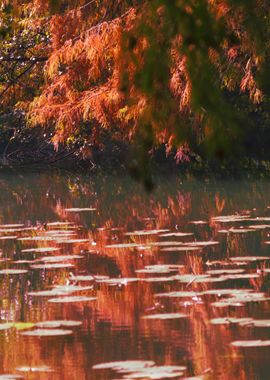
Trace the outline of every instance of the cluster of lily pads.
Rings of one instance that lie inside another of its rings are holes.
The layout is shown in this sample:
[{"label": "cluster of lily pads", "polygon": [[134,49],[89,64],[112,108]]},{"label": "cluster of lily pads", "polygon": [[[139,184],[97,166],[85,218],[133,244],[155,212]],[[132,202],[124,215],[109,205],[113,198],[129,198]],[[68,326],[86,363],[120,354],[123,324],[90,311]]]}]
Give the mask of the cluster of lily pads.
[{"label": "cluster of lily pads", "polygon": [[[212,254],[217,254],[225,235],[227,239],[236,235],[258,234],[266,250],[270,242],[265,235],[270,228],[270,217],[253,218],[249,215],[236,215],[214,217],[207,221],[191,221],[185,231],[171,229],[151,229],[128,231],[119,234],[116,242],[111,241],[103,243],[82,235],[80,227],[73,222],[63,221],[47,223],[41,227],[29,227],[22,224],[0,225],[0,239],[3,243],[9,240],[18,242],[24,247],[19,251],[25,259],[13,260],[2,252],[0,259],[0,279],[12,276],[27,276],[30,271],[44,271],[45,277],[48,270],[68,270],[65,284],[55,285],[47,289],[29,291],[26,296],[32,299],[45,297],[49,304],[93,302],[97,300],[95,288],[105,286],[111,289],[120,287],[124,290],[126,286],[136,283],[149,285],[157,283],[164,286],[169,284],[174,290],[153,293],[153,300],[168,300],[173,303],[180,298],[179,305],[185,309],[167,312],[155,309],[140,316],[143,323],[155,323],[155,321],[189,319],[188,306],[209,302],[214,310],[227,310],[227,316],[220,318],[213,318],[208,321],[214,325],[238,326],[248,328],[270,327],[270,320],[244,317],[239,318],[228,315],[231,308],[240,308],[249,303],[270,301],[270,295],[250,287],[250,280],[260,281],[269,276],[270,270],[267,266],[270,256],[249,254],[232,256],[221,259],[211,258]],[[87,251],[90,255],[93,248],[102,255],[114,255],[125,252],[154,257],[156,253],[166,255],[174,254],[181,259],[181,264],[167,264],[156,262],[135,269],[132,277],[113,277],[77,271],[77,260],[83,259]],[[92,369],[97,370],[113,370],[127,379],[142,379],[185,378],[186,367],[170,365],[158,366],[154,361],[123,361],[97,364]],[[70,336],[75,328],[82,325],[82,321],[62,320],[35,322],[0,322],[0,330],[17,331],[24,337]],[[205,270],[199,274],[189,270],[184,260],[191,255],[198,255],[202,257]],[[215,232],[210,240],[196,239],[195,233],[189,230],[189,226],[210,226]],[[270,346],[270,340],[236,340],[231,342],[231,347],[259,347]],[[83,209],[73,208],[66,209],[67,215],[82,212],[94,212],[93,207]],[[61,253],[69,246],[81,246],[85,249],[79,252]],[[2,375],[0,379],[12,380],[22,375]],[[219,284],[217,288],[211,289],[211,284]],[[203,375],[189,379],[204,379]],[[231,287],[239,282],[241,287]],[[28,244],[37,245],[28,247]],[[265,264],[258,268],[261,263]],[[27,367],[23,367],[26,372]]]}]

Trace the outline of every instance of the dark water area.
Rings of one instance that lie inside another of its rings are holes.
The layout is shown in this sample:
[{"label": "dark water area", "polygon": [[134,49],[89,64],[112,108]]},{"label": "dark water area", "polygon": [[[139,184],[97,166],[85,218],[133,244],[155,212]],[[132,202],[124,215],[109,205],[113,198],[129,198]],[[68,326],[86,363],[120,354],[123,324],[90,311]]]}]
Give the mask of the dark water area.
[{"label": "dark water area", "polygon": [[141,185],[127,177],[101,176],[92,177],[55,171],[45,172],[0,174],[0,379],[36,379],[75,380],[120,379],[175,379],[236,380],[270,379],[270,181],[203,181],[161,177],[157,178],[154,192],[147,194]]}]

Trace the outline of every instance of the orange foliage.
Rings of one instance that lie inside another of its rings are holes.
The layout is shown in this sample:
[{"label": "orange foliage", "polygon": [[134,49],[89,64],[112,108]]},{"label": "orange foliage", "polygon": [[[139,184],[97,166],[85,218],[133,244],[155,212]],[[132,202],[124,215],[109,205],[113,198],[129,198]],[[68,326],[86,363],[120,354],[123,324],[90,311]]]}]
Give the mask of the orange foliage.
[{"label": "orange foliage", "polygon": [[[37,15],[44,17],[49,24],[51,39],[49,57],[44,68],[45,83],[39,96],[34,99],[29,109],[28,116],[30,125],[54,126],[55,130],[53,140],[55,146],[65,142],[79,131],[82,125],[87,126],[89,143],[96,143],[100,128],[110,129],[113,136],[119,139],[133,139],[138,132],[153,143],[166,143],[168,150],[183,141],[183,136],[177,129],[180,122],[184,119],[190,127],[197,128],[207,113],[204,105],[194,107],[194,100],[199,89],[199,105],[203,91],[196,82],[200,77],[200,67],[195,68],[201,58],[201,69],[212,67],[217,69],[218,77],[213,77],[213,82],[217,82],[219,87],[248,93],[254,103],[262,102],[263,96],[253,73],[262,66],[264,58],[260,53],[255,42],[251,40],[246,7],[223,0],[208,0],[208,9],[213,28],[223,28],[223,34],[218,47],[215,42],[206,42],[204,34],[196,40],[196,32],[200,30],[200,19],[195,20],[195,34],[188,40],[184,27],[177,22],[170,28],[170,6],[163,2],[107,1],[76,2],[76,7],[73,1],[57,1],[57,12],[49,17],[49,12],[54,2],[35,0],[34,2],[18,1]],[[197,16],[197,9],[193,2],[179,2],[179,14],[183,14],[183,19],[193,23]],[[160,51],[160,63],[156,60]],[[207,60],[203,55],[204,50],[208,56]],[[259,2],[262,11],[264,2]]]}]

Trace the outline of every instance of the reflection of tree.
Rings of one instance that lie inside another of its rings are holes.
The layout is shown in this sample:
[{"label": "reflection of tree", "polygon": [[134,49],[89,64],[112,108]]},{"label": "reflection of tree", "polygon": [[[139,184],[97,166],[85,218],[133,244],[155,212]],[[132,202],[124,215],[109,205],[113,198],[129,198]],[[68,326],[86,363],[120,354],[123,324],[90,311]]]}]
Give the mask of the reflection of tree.
[{"label": "reflection of tree", "polygon": [[[210,304],[216,299],[214,295],[202,297],[203,303],[195,302],[190,306],[183,304],[183,300],[159,300],[154,294],[176,290],[194,290],[198,292],[211,288],[230,287],[234,283],[209,284],[205,283],[177,284],[168,282],[156,283],[141,282],[111,287],[103,283],[94,283],[92,294],[97,296],[97,301],[90,304],[72,304],[58,307],[47,303],[46,299],[33,300],[25,294],[27,290],[47,289],[56,284],[64,284],[70,280],[69,270],[31,272],[27,278],[22,277],[12,280],[0,278],[1,310],[2,318],[30,321],[65,318],[83,320],[83,330],[64,340],[54,342],[49,353],[47,340],[35,342],[29,351],[29,342],[13,332],[7,333],[1,349],[0,366],[5,372],[21,364],[21,358],[27,359],[31,365],[50,364],[62,370],[54,376],[55,380],[85,378],[98,379],[100,375],[90,370],[92,364],[103,361],[136,358],[151,358],[162,364],[188,364],[190,373],[201,374],[208,368],[212,368],[208,375],[210,379],[218,375],[221,380],[255,378],[256,367],[262,373],[261,363],[250,364],[246,357],[239,358],[230,346],[231,340],[253,337],[253,332],[247,328],[240,329],[230,326],[211,326],[208,319],[230,315],[247,317],[252,310],[253,316],[268,315],[270,311],[268,303],[258,304],[254,307],[227,310],[215,308]],[[268,232],[256,232],[247,238],[235,234],[225,241],[221,238],[221,248],[206,249],[203,254],[182,254],[161,252],[157,246],[151,250],[107,249],[105,245],[132,240],[143,245],[156,240],[155,236],[126,237],[123,232],[147,228],[168,228],[174,231],[194,231],[195,238],[204,240],[219,236],[217,231],[223,226],[217,224],[203,225],[188,224],[190,220],[206,219],[221,212],[220,206],[221,200],[226,199],[222,214],[260,206],[264,208],[268,204],[267,191],[270,186],[251,183],[235,188],[223,183],[214,185],[195,182],[180,184],[177,179],[157,180],[157,190],[151,194],[145,194],[140,186],[124,178],[88,178],[77,176],[63,176],[58,173],[12,176],[1,178],[1,222],[37,221],[72,220],[85,227],[78,233],[90,237],[89,243],[65,248],[67,252],[82,253],[84,257],[71,272],[75,274],[106,274],[112,277],[133,277],[135,270],[146,265],[170,263],[183,264],[182,273],[203,274],[206,268],[206,260],[224,259],[228,255],[238,255],[251,254],[250,248],[262,249],[258,245]],[[148,312],[186,312],[190,318],[168,322],[144,320],[140,317]],[[239,282],[239,287],[251,287],[259,291],[265,288],[268,280],[261,278],[257,280],[246,280]],[[98,212],[69,215],[63,210],[67,207],[84,207],[95,206]],[[20,252],[22,245],[15,247],[10,243],[1,243],[5,255],[13,258],[14,249]],[[70,368],[76,366],[76,371],[70,375]],[[93,240],[97,245],[90,245]]]}]

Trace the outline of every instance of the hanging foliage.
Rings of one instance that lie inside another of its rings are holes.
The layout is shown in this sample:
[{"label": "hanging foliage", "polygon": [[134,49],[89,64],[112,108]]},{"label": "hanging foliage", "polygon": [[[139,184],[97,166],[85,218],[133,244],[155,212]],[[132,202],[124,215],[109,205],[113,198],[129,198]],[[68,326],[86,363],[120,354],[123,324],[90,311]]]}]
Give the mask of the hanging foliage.
[{"label": "hanging foliage", "polygon": [[179,162],[186,157],[189,150],[204,144],[210,152],[222,155],[230,148],[230,142],[244,134],[237,105],[228,94],[248,95],[251,104],[259,104],[266,98],[269,79],[267,73],[269,34],[269,6],[267,0],[154,0],[150,1],[136,0],[114,1],[36,0],[32,2],[23,0],[1,2],[1,34],[4,38],[0,45],[0,99],[2,107],[10,106],[27,111],[28,124],[53,128],[52,140],[56,147],[71,141],[82,134],[87,144],[100,144],[102,131],[106,131],[115,139],[134,142],[146,153],[155,146],[165,143],[167,152],[178,148],[176,158]]}]

